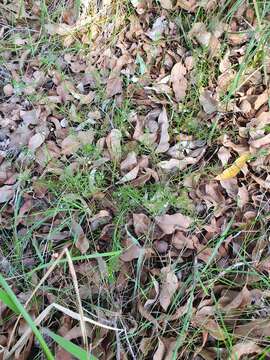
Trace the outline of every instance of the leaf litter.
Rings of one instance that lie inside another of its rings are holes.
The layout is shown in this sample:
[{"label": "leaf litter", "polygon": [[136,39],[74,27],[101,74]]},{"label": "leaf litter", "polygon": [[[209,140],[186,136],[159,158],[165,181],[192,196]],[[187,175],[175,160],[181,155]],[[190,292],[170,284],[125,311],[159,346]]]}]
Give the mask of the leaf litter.
[{"label": "leaf litter", "polygon": [[[269,30],[269,11],[256,2],[229,3],[212,1],[132,0],[128,5],[121,2],[116,13],[110,1],[97,2],[95,9],[84,4],[79,10],[76,1],[47,3],[46,15],[37,2],[5,2],[0,5],[0,42],[3,48],[0,69],[0,268],[17,297],[35,321],[54,308],[52,317],[46,316],[39,328],[45,335],[48,328],[83,348],[86,342],[95,358],[214,359],[259,358],[267,351],[269,332],[269,211],[270,174],[269,48],[263,40]],[[42,350],[22,319],[18,325],[9,307],[0,300],[1,324],[0,345],[6,360],[12,352],[17,359],[41,357]],[[69,248],[76,276],[69,276],[63,257],[53,271],[46,272],[65,247]],[[46,338],[57,359],[73,357]],[[83,313],[94,320],[82,330],[79,322]],[[28,334],[28,342],[21,343],[22,334]],[[82,298],[76,303],[74,294]]]}]

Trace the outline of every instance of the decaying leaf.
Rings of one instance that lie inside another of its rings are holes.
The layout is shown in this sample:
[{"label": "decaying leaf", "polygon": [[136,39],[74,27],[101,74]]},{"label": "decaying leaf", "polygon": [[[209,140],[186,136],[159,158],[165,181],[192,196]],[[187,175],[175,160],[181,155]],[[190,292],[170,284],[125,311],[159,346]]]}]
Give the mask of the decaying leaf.
[{"label": "decaying leaf", "polygon": [[80,142],[79,141],[75,136],[71,135],[67,136],[62,142],[61,146],[62,150],[62,153],[65,155],[72,155],[78,150],[80,146]]},{"label": "decaying leaf", "polygon": [[127,262],[137,259],[145,253],[145,250],[136,244],[134,244],[130,241],[127,241],[128,248],[127,246],[127,248],[120,257],[122,261]]},{"label": "decaying leaf", "polygon": [[28,148],[32,151],[35,152],[35,150],[39,148],[43,143],[45,141],[45,137],[44,135],[40,133],[37,133],[31,137],[28,144]]},{"label": "decaying leaf", "polygon": [[181,160],[177,159],[164,160],[157,164],[157,166],[165,172],[174,172],[178,170],[182,170],[186,168],[189,165],[195,164],[197,163],[197,159],[192,157],[187,157]]},{"label": "decaying leaf", "polygon": [[186,69],[182,62],[177,62],[172,69],[171,74],[171,78],[173,90],[175,95],[176,101],[181,101],[185,97],[187,88],[187,81],[185,77],[186,73]]},{"label": "decaying leaf", "polygon": [[121,142],[122,136],[121,131],[117,129],[113,129],[110,133],[106,138],[106,140],[107,146],[110,154],[111,160],[119,162],[121,159],[122,152],[121,149]]},{"label": "decaying leaf", "polygon": [[182,9],[190,12],[194,12],[197,6],[198,6],[198,2],[195,0],[177,0],[176,7],[178,7],[182,8]]},{"label": "decaying leaf", "polygon": [[189,31],[190,36],[195,38],[201,46],[208,46],[210,42],[211,37],[211,33],[207,31],[206,25],[205,24],[201,22],[196,22],[198,23],[194,23],[190,32]]},{"label": "decaying leaf", "polygon": [[270,144],[270,134],[269,134],[265,135],[265,136],[255,140],[250,141],[250,145],[255,148],[258,148],[263,147]]},{"label": "decaying leaf", "polygon": [[157,224],[165,234],[172,234],[175,230],[182,229],[186,229],[191,225],[192,221],[192,219],[187,216],[185,216],[180,213],[177,213],[172,215],[168,215],[156,216],[155,220]]},{"label": "decaying leaf", "polygon": [[265,91],[257,97],[256,102],[255,100],[254,106],[255,110],[257,110],[264,104],[268,101],[269,97],[269,91],[267,90]]},{"label": "decaying leaf", "polygon": [[258,354],[262,352],[262,348],[259,346],[253,341],[242,341],[244,342],[239,342],[232,347],[230,360],[234,360],[239,359],[244,355],[254,354]]},{"label": "decaying leaf", "polygon": [[102,226],[108,224],[111,219],[111,214],[106,210],[101,210],[101,211],[91,218],[90,219],[91,226],[91,230],[94,231],[101,227]]},{"label": "decaying leaf", "polygon": [[167,10],[172,10],[173,8],[173,1],[171,0],[160,0],[160,3],[163,8]]},{"label": "decaying leaf", "polygon": [[176,291],[177,291],[179,284],[177,277],[174,272],[170,267],[166,267],[161,270],[162,281],[160,293],[159,297],[159,301],[162,308],[163,308],[166,312],[168,308]]},{"label": "decaying leaf", "polygon": [[207,114],[211,114],[217,111],[218,107],[218,103],[213,97],[210,91],[208,90],[204,90],[201,94],[199,98],[200,103]]},{"label": "decaying leaf", "polygon": [[120,77],[116,76],[115,76],[108,79],[106,89],[106,93],[107,97],[113,97],[114,95],[121,94],[123,90],[122,87],[122,81]]},{"label": "decaying leaf", "polygon": [[138,236],[142,235],[146,235],[148,234],[150,230],[150,226],[151,222],[147,215],[146,215],[142,213],[137,213],[139,214],[134,213],[133,216],[133,222],[135,234]]},{"label": "decaying leaf", "polygon": [[218,153],[218,157],[222,163],[223,166],[226,166],[231,156],[231,155],[230,151],[225,147],[223,146],[219,149]]},{"label": "decaying leaf", "polygon": [[122,172],[127,171],[131,171],[137,164],[137,157],[135,152],[133,151],[129,153],[128,153],[127,157],[122,161],[120,167]]},{"label": "decaying leaf", "polygon": [[140,167],[139,166],[138,164],[137,166],[136,166],[126,174],[116,183],[121,184],[128,182],[129,182],[136,179],[138,175]]},{"label": "decaying leaf", "polygon": [[164,344],[160,338],[158,338],[158,347],[153,356],[153,360],[161,360],[165,357],[164,356],[166,349]]},{"label": "decaying leaf", "polygon": [[167,27],[167,21],[164,16],[161,16],[156,19],[152,27],[152,29],[147,31],[146,33],[149,38],[154,41],[157,41],[161,39],[165,30]]},{"label": "decaying leaf", "polygon": [[248,323],[242,324],[237,326],[234,331],[235,335],[240,336],[246,338],[246,337],[253,338],[269,337],[270,335],[270,323],[269,318],[263,319],[265,318],[260,318],[262,319],[257,319],[246,322]]},{"label": "decaying leaf", "polygon": [[159,116],[158,121],[159,124],[161,129],[160,140],[160,141],[156,149],[157,154],[158,153],[162,153],[167,151],[169,147],[169,137],[168,130],[169,126],[166,109],[164,107],[163,109]]},{"label": "decaying leaf", "polygon": [[248,204],[249,199],[249,195],[247,187],[244,185],[243,185],[238,188],[238,204],[240,208],[242,208],[247,204]]},{"label": "decaying leaf", "polygon": [[15,191],[14,186],[10,185],[5,185],[1,187],[0,188],[0,203],[4,203],[7,202],[12,199],[15,194]]},{"label": "decaying leaf", "polygon": [[86,253],[89,248],[89,242],[80,224],[78,223],[74,220],[72,220],[71,229],[75,239],[75,246],[79,249],[82,254]]}]

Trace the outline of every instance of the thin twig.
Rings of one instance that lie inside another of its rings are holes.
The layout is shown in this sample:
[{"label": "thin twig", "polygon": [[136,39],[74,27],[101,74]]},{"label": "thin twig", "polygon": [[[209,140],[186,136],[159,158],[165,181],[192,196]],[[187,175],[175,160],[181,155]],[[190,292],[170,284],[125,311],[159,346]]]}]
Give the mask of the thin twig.
[{"label": "thin twig", "polygon": [[68,249],[65,249],[65,251],[67,258],[69,266],[69,268],[73,282],[74,287],[77,299],[79,313],[80,315],[80,324],[83,340],[84,345],[86,350],[88,350],[88,341],[86,328],[85,324],[84,317],[81,300],[79,292],[79,290],[77,278],[73,263],[69,252]]}]

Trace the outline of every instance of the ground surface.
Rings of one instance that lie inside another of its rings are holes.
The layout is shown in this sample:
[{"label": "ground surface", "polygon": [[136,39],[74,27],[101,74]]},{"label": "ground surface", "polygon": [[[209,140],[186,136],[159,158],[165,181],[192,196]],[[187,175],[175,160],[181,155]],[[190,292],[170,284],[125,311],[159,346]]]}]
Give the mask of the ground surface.
[{"label": "ground surface", "polygon": [[[269,165],[270,124],[269,97],[270,56],[269,39],[270,2],[266,1],[238,1],[146,0],[85,2],[71,1],[3,1],[0,5],[0,272],[0,343],[3,347],[4,359],[53,359],[52,354],[59,359],[84,358],[83,348],[99,359],[268,359],[270,330]],[[34,328],[33,318],[38,322],[35,335],[27,333],[27,322]],[[74,349],[67,339],[79,347]]]}]

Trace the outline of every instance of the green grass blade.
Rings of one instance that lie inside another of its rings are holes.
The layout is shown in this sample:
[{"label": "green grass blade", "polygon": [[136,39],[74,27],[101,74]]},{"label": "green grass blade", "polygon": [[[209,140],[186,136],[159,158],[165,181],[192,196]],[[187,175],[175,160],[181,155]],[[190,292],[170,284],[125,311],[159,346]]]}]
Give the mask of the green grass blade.
[{"label": "green grass blade", "polygon": [[19,312],[17,308],[14,304],[10,297],[9,296],[4,290],[0,289],[0,300],[14,312],[14,313],[19,314]]},{"label": "green grass blade", "polygon": [[89,354],[83,349],[77,345],[68,340],[61,336],[60,336],[49,330],[47,330],[47,334],[61,347],[69,353],[76,358],[80,360],[97,360],[97,358],[90,354]]},{"label": "green grass blade", "polygon": [[2,275],[1,273],[0,276],[0,284],[5,291],[9,298],[17,309],[17,310],[22,316],[30,327],[40,344],[48,360],[54,360],[54,357],[46,343],[42,335],[35,324],[33,320],[21,303],[19,301],[14,293]]}]

